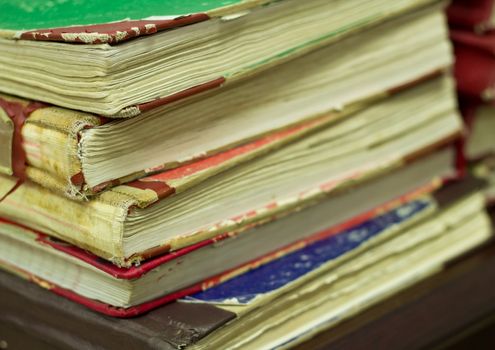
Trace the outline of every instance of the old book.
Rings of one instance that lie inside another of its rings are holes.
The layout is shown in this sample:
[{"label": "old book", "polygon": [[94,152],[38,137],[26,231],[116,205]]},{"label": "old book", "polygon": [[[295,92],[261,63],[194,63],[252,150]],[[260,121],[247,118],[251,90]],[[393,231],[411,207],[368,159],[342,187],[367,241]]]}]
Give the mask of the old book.
[{"label": "old book", "polygon": [[[126,265],[158,253],[177,249],[253,223],[272,219],[278,215],[305,207],[339,191],[347,186],[367,180],[399,167],[435,148],[448,144],[457,138],[462,129],[462,124],[456,110],[452,82],[448,77],[438,77],[401,92],[370,107],[278,150],[225,171],[220,171],[241,157],[249,157],[249,152],[264,145],[248,144],[188,166],[151,176],[112,189],[87,202],[72,201],[30,182],[21,185],[0,203],[0,216],[19,222],[89,250],[120,265]],[[15,179],[4,177],[0,183],[4,192],[17,186]]]},{"label": "old book", "polygon": [[274,1],[258,0],[212,0],[199,3],[176,0],[156,3],[124,3],[109,1],[96,8],[93,3],[55,3],[49,7],[42,2],[36,2],[27,7],[20,3],[2,3],[0,10],[2,24],[0,46],[0,91],[65,107],[113,117],[126,117],[136,115],[151,105],[161,104],[195,92],[245,77],[338,39],[346,34],[363,30],[390,17],[439,1],[429,0],[398,0],[391,3],[386,0],[361,1],[293,0]]},{"label": "old book", "polygon": [[[162,170],[179,166],[257,139],[275,131],[286,130],[315,121],[314,128],[330,123],[389,94],[398,88],[450,66],[453,61],[441,8],[429,6],[425,9],[392,19],[357,34],[348,36],[330,45],[271,69],[266,72],[195,97],[162,106],[154,105],[142,110],[141,116],[115,121],[95,115],[0,95],[0,107],[4,109],[6,122],[0,124],[0,132],[14,136],[14,130],[6,114],[15,120],[27,116],[21,132],[23,142],[9,143],[22,149],[10,151],[8,142],[0,151],[0,169],[12,170],[12,165],[28,165],[24,171],[30,180],[73,197],[82,198],[119,184]],[[282,142],[274,142],[262,150],[279,147]],[[291,139],[302,136],[303,132],[294,132]],[[305,128],[305,134],[312,128]]]},{"label": "old book", "polygon": [[[285,343],[295,343],[345,320],[386,297],[441,269],[445,263],[472,248],[490,239],[490,223],[483,211],[483,197],[472,188],[462,190],[446,187],[431,197],[423,197],[383,211],[378,215],[351,226],[270,262],[258,268],[205,291],[190,296],[152,312],[152,317],[143,316],[132,320],[117,320],[91,313],[63,300],[55,300],[48,295],[35,301],[27,294],[44,295],[41,291],[32,290],[28,285],[16,291],[17,298],[9,297],[11,304],[5,306],[0,321],[9,324],[13,320],[4,318],[18,299],[28,298],[30,304],[53,303],[53,312],[60,313],[59,306],[73,315],[64,319],[64,324],[57,328],[62,336],[78,320],[79,324],[97,325],[110,331],[123,328],[116,326],[128,324],[131,329],[153,333],[155,320],[165,315],[170,328],[161,331],[157,342],[165,340],[191,346],[200,339],[193,349],[239,346],[243,348],[272,348]],[[6,278],[0,274],[2,283],[2,296],[21,283],[14,280],[7,285],[3,285]],[[45,313],[36,312],[30,322],[45,317],[47,324],[56,323],[57,318],[52,319]],[[80,326],[66,336],[78,338]],[[30,308],[21,308],[22,319]],[[43,287],[54,287],[37,280]],[[137,336],[129,341],[142,341]],[[48,337],[57,335],[49,332]],[[181,330],[186,325],[190,328]]]},{"label": "old book", "polygon": [[[461,95],[477,102],[493,103],[495,100],[495,34],[491,32],[483,35],[478,35],[465,31],[453,29],[451,32],[451,37],[454,43],[456,60],[455,69],[458,90]],[[473,69],[474,65],[478,69]]]},{"label": "old book", "polygon": [[[207,303],[237,314],[236,318],[190,347],[195,350],[224,348],[235,349],[267,349],[288,348],[359,313],[374,304],[430,275],[440,271],[447,262],[492,238],[490,221],[484,210],[483,196],[476,192],[469,196],[455,199],[448,207],[443,207],[438,213],[405,228],[398,225],[393,233],[385,231],[368,244],[341,256],[330,245],[322,247],[313,246],[272,263],[188,299],[197,303]],[[359,235],[366,235],[368,228],[362,226]]]},{"label": "old book", "polygon": [[[61,295],[101,312],[114,316],[127,317],[146,312],[162,304],[192,293],[208,289],[233,277],[309,246],[330,246],[334,251],[342,253],[356,249],[383,231],[397,231],[397,225],[404,227],[434,213],[443,200],[445,189],[433,193],[439,184],[431,181],[432,174],[427,175],[439,160],[437,156],[432,156],[427,160],[422,160],[367,184],[362,185],[312,207],[285,217],[268,224],[255,227],[240,233],[220,236],[208,241],[144,262],[140,266],[127,269],[119,268],[92,255],[79,248],[51,239],[46,235],[6,221],[0,222],[0,248],[5,252],[0,260],[1,266]],[[463,191],[471,191],[480,184],[473,180],[474,184]],[[357,235],[365,226],[369,234]],[[360,203],[358,198],[369,198]]]},{"label": "old book", "polygon": [[[189,348],[204,337],[230,322],[235,324],[236,313],[227,310],[210,303],[174,302],[149,312],[141,316],[130,319],[111,318],[94,312],[78,304],[59,297],[53,293],[5,272],[0,271],[0,337],[10,348],[28,348],[48,350],[59,349],[73,349],[75,344],[89,348],[102,347],[106,349],[155,349],[170,350],[180,348]],[[388,290],[387,295],[406,288],[409,284],[423,276],[440,270],[445,263],[450,263],[449,259],[437,259],[440,252],[444,252],[445,245],[437,250],[432,249],[418,264],[428,262],[429,268],[424,268],[414,263],[407,264],[417,272],[422,271],[415,278],[403,277],[402,271],[393,274],[397,279],[397,283],[391,283],[395,278],[388,275],[389,284],[380,291]],[[468,228],[461,239],[468,249],[468,240],[477,241],[479,234]],[[322,305],[316,316],[325,321],[325,313],[335,310]],[[456,286],[461,285],[461,281],[447,277],[447,283],[441,283],[443,292],[449,288],[449,283],[454,281]],[[294,337],[294,341],[288,343],[288,347],[297,343],[298,339],[311,337],[316,332],[304,333],[300,337]],[[473,271],[473,269],[459,269],[462,264],[455,264],[455,269],[461,277],[465,277],[464,271]],[[324,324],[316,326],[314,331],[322,331],[327,329]],[[380,299],[389,297],[381,293],[370,293]],[[475,280],[480,285],[484,285],[479,273]],[[441,291],[435,290],[432,294],[441,299]],[[330,332],[345,332],[345,326]],[[397,299],[385,302],[385,307],[391,303],[397,303]],[[367,298],[369,306],[377,302]],[[348,306],[358,306],[358,299]],[[490,259],[481,259],[482,263],[494,261]],[[453,301],[442,306],[454,305]],[[414,320],[410,318],[408,323],[413,324]],[[392,285],[400,288],[388,289]],[[302,260],[308,256],[301,255]],[[366,291],[371,289],[368,284]],[[332,322],[328,326],[336,324]]]},{"label": "old book", "polygon": [[453,0],[447,10],[450,25],[463,27],[469,30],[473,30],[478,33],[482,33],[491,30],[495,28],[495,8],[493,0]]},{"label": "old book", "polygon": [[495,141],[493,137],[495,130],[495,106],[491,105],[464,101],[462,111],[468,127],[468,133],[464,145],[464,154],[472,174],[487,181],[488,185],[484,191],[487,198],[487,202],[492,205],[495,201]]},{"label": "old book", "polygon": [[473,161],[479,160],[490,155],[495,155],[495,141],[493,137],[493,132],[495,132],[495,106],[491,105],[479,105],[475,104],[470,106],[465,106],[465,116],[469,121],[470,130],[468,135],[465,149],[467,158]]}]

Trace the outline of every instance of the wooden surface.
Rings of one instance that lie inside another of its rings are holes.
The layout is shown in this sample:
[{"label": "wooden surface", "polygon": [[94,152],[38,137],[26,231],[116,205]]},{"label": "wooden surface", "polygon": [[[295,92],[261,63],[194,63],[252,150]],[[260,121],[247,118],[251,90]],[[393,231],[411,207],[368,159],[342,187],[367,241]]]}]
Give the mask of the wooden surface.
[{"label": "wooden surface", "polygon": [[483,350],[495,349],[495,244],[492,243],[451,264],[446,270],[378,305],[351,320],[345,322],[336,327],[321,334],[301,345],[299,349],[359,350],[398,349],[450,349],[454,350],[467,349]]}]

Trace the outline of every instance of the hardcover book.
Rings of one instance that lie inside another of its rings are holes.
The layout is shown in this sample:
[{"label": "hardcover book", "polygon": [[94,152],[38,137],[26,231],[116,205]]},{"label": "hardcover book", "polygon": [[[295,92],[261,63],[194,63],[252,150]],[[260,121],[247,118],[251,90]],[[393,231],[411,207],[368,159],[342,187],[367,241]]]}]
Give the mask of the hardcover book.
[{"label": "hardcover book", "polygon": [[[5,145],[0,152],[0,170],[9,175],[25,178],[73,198],[84,198],[116,185],[131,181],[147,175],[186,164],[256,140],[264,144],[263,136],[280,131],[293,135],[265,145],[263,153],[322,126],[334,123],[405,86],[446,69],[452,64],[450,45],[441,8],[429,6],[425,9],[385,21],[364,32],[344,38],[335,43],[271,69],[264,73],[192,98],[161,106],[151,104],[137,117],[115,121],[93,114],[76,111],[4,95],[0,95],[0,128]],[[252,152],[251,157],[263,152]]]},{"label": "hardcover book", "polygon": [[[174,302],[132,319],[121,319],[108,317],[91,311],[83,306],[64,299],[44,289],[4,272],[0,271],[0,336],[11,348],[62,349],[72,349],[74,344],[83,345],[88,348],[103,347],[107,349],[154,349],[171,350],[180,348],[194,349],[194,345],[199,346],[228,332],[229,326],[242,323],[242,319],[237,322],[237,313],[215,304],[202,302]],[[277,330],[284,326],[279,322],[275,328],[266,328],[261,339],[266,340],[268,335],[272,334],[270,344],[277,344],[279,348],[293,346],[336,324],[400,291],[425,277],[440,271],[446,265],[482,240],[482,233],[476,232],[472,225],[463,231],[462,237],[441,246],[432,246],[421,254],[416,255],[422,259],[402,259],[404,269],[397,269],[400,260],[390,261],[393,268],[385,275],[377,276],[376,283],[360,285],[345,299],[332,299],[342,307],[333,304],[319,303],[317,307],[317,315],[301,310],[308,318],[294,316],[298,325],[284,328],[282,336]],[[235,339],[240,340],[247,334],[243,332]],[[372,269],[365,268],[364,273],[371,273]],[[270,301],[265,298],[264,305],[270,305]],[[328,296],[330,291],[327,284],[326,291]],[[308,331],[307,325],[312,325],[312,329]],[[267,325],[265,313],[263,323]],[[249,343],[245,342],[244,347],[248,347]],[[287,309],[292,306],[285,304]],[[302,260],[307,255],[301,255]],[[334,319],[328,318],[337,315]]]},{"label": "hardcover book", "polygon": [[29,3],[0,1],[0,49],[2,56],[0,63],[0,91],[14,95],[110,117],[126,117],[138,115],[152,105],[160,105],[185,96],[249,76],[334,41],[350,33],[361,31],[392,17],[440,1],[428,0],[367,0],[338,1],[318,0],[303,1],[293,0],[272,1],[258,0],[214,0],[198,2],[177,0],[163,2],[149,1],[124,4],[114,1],[54,2],[49,7],[45,1],[36,0]]},{"label": "hardcover book", "polygon": [[[261,157],[223,171],[266,144],[254,143],[241,146],[190,165],[143,178],[125,185],[118,186],[86,202],[76,202],[27,181],[16,188],[17,181],[12,178],[2,178],[0,191],[10,194],[0,202],[0,215],[10,220],[19,222],[84,248],[119,265],[128,265],[161,252],[172,251],[254,223],[268,221],[292,211],[298,210],[339,192],[351,185],[377,177],[421,157],[432,150],[449,144],[458,137],[462,129],[462,123],[457,113],[451,80],[447,77],[438,77],[400,92],[335,124],[317,131],[300,140]],[[451,167],[452,159],[445,155],[427,175],[444,174],[443,168]],[[268,144],[277,138],[268,138]]]},{"label": "hardcover book", "polygon": [[[355,189],[350,193],[286,217],[272,223],[235,235],[219,236],[212,240],[145,262],[139,266],[128,269],[119,268],[107,263],[76,247],[52,240],[46,235],[32,231],[22,226],[4,221],[0,225],[0,245],[5,253],[0,261],[1,266],[61,295],[85,305],[97,311],[120,317],[134,316],[181,297],[200,291],[206,291],[192,296],[192,300],[203,299],[216,300],[226,293],[235,293],[238,282],[225,282],[238,275],[246,276],[246,271],[268,264],[265,270],[284,271],[273,266],[284,262],[292,256],[313,255],[325,248],[326,253],[308,269],[301,269],[301,273],[306,274],[328,259],[363,249],[370,244],[379,246],[384,239],[427,217],[433,216],[453,194],[467,197],[481,185],[474,179],[464,185],[452,184],[431,194],[435,187],[433,183],[416,189],[398,197],[390,199],[391,193],[377,197],[360,207],[355,205],[352,210],[344,209],[339,213],[336,209],[371,193],[383,192],[383,187],[392,187],[412,170],[403,171]],[[246,304],[257,298],[254,292],[240,296],[223,298],[235,304]],[[481,208],[483,204],[482,196],[478,196],[468,210],[464,205],[465,215]],[[275,289],[277,285],[260,283],[251,287]],[[220,283],[225,283],[221,293],[212,287]],[[392,191],[398,193],[405,191],[407,187]],[[373,203],[380,203],[377,207],[369,208]],[[462,219],[463,215],[457,215],[457,219]],[[336,213],[328,217],[329,212]]]},{"label": "hardcover book", "polygon": [[488,104],[483,104],[478,101],[474,101],[467,100],[462,102],[462,114],[466,122],[468,131],[462,150],[463,155],[468,161],[471,173],[480,178],[485,180],[488,184],[485,188],[484,192],[489,205],[495,204],[495,142],[493,135],[495,128],[495,106]]},{"label": "hardcover book", "polygon": [[[478,193],[474,198],[457,200],[449,207],[411,227],[401,228],[399,223],[395,232],[389,240],[385,240],[387,229],[366,245],[340,256],[337,248],[331,245],[307,247],[300,255],[293,254],[192,297],[192,301],[213,304],[222,309],[236,313],[237,317],[193,345],[190,349],[272,349],[289,348],[358,314],[369,307],[388,297],[441,270],[449,261],[489,240],[492,236],[489,217],[483,211],[483,197]],[[360,227],[359,234],[363,236],[370,233],[365,227]],[[379,241],[383,239],[379,244],[374,245],[373,240]],[[277,283],[273,283],[275,275]]]},{"label": "hardcover book", "polygon": [[[171,337],[177,327],[173,320],[180,315],[185,318],[191,312],[207,311],[218,322],[211,322],[208,332],[196,332],[196,338],[187,338],[190,334],[188,330],[182,335],[188,339],[188,346],[217,327],[225,325],[196,344],[197,348],[216,348],[228,346],[247,348],[260,348],[274,343],[278,345],[295,342],[342,321],[387,296],[440,269],[443,264],[491,238],[490,221],[483,210],[484,200],[478,189],[479,183],[471,180],[452,183],[432,194],[422,193],[410,194],[343,223],[310,235],[293,249],[280,251],[271,258],[243,269],[237,274],[224,275],[220,283],[204,283],[201,288],[189,289],[177,303],[158,309],[155,314],[168,314],[172,321],[165,336]],[[120,317],[134,316],[157,306],[157,302],[129,309],[110,307],[77,295],[73,292],[2,261],[2,266],[31,279],[42,287],[101,312]],[[51,243],[52,254],[66,255],[72,259],[81,258],[67,254],[63,245]],[[25,230],[16,232],[14,239],[22,241],[29,232]],[[22,263],[21,250],[17,250],[18,257],[12,256],[10,262],[16,264]],[[63,264],[53,266],[51,278],[57,275]],[[175,316],[167,312],[176,309],[183,310]],[[31,246],[28,252],[47,248]],[[84,274],[79,274],[80,282],[85,284]],[[130,323],[140,324],[147,316]],[[118,320],[105,319],[116,325]],[[2,224],[2,238],[6,231]],[[88,319],[98,319],[96,314]],[[22,288],[21,295],[29,288]],[[198,314],[198,320],[205,318]],[[68,309],[75,308],[69,304]]]}]

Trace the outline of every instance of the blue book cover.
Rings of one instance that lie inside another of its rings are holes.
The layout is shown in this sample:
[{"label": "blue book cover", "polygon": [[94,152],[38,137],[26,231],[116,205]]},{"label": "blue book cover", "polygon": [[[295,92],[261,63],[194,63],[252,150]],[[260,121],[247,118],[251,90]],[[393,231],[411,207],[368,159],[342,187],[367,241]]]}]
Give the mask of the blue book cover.
[{"label": "blue book cover", "polygon": [[329,261],[337,259],[362,245],[395,226],[417,217],[429,209],[434,205],[431,200],[423,199],[418,199],[405,204],[337,234],[323,239],[273,261],[214,287],[182,299],[184,301],[214,303],[219,304],[229,304],[246,305],[250,303],[256,298],[262,295],[274,292],[279,289],[313,271]]}]

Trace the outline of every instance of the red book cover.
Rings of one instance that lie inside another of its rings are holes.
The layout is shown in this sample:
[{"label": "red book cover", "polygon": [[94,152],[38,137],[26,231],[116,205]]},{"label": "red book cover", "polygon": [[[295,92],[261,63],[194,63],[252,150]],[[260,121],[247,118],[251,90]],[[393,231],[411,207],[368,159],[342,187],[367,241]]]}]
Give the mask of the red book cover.
[{"label": "red book cover", "polygon": [[457,87],[460,94],[475,101],[479,101],[492,102],[495,98],[495,33],[479,36],[473,33],[459,30],[452,30],[451,35],[454,45],[456,58],[455,71],[455,75],[457,82]]},{"label": "red book cover", "polygon": [[454,0],[448,8],[447,12],[450,25],[463,27],[477,31],[485,31],[493,28],[492,14],[494,6],[494,0]]}]

